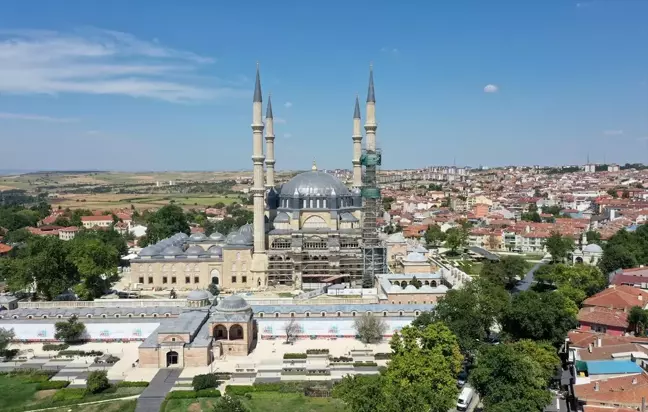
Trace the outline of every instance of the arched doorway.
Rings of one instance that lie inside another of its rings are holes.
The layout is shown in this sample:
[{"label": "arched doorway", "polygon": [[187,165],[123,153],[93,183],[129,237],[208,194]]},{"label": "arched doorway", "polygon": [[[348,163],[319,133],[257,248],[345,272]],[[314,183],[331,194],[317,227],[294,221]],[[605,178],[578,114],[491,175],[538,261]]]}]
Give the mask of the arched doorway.
[{"label": "arched doorway", "polygon": [[220,271],[217,269],[212,269],[210,273],[211,281],[211,283],[216,284],[214,285],[219,285]]},{"label": "arched doorway", "polygon": [[227,328],[223,325],[216,325],[214,328],[214,332],[213,334],[214,340],[226,340],[228,339],[228,335]]},{"label": "arched doorway", "polygon": [[432,280],[434,281],[431,281],[430,286],[433,287],[433,288],[438,286],[436,281]]},{"label": "arched doorway", "polygon": [[578,257],[575,259],[576,263],[581,264],[583,263],[583,259],[582,257]]},{"label": "arched doorway", "polygon": [[178,353],[174,351],[171,351],[166,354],[167,367],[171,367],[177,365],[179,360],[179,358]]},{"label": "arched doorway", "polygon": [[229,340],[239,340],[243,339],[243,328],[239,325],[233,325],[230,327],[229,334]]}]

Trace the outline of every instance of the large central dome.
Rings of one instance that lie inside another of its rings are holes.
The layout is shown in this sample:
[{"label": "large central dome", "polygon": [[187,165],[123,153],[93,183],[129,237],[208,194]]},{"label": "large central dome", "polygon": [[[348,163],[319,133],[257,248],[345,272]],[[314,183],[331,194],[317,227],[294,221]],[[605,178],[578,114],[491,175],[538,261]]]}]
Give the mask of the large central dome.
[{"label": "large central dome", "polygon": [[348,188],[337,178],[327,173],[319,171],[309,171],[297,175],[281,187],[281,194],[284,196],[293,196],[297,193],[301,196],[310,196],[314,195],[327,196],[335,195],[340,196],[345,196],[350,194]]}]

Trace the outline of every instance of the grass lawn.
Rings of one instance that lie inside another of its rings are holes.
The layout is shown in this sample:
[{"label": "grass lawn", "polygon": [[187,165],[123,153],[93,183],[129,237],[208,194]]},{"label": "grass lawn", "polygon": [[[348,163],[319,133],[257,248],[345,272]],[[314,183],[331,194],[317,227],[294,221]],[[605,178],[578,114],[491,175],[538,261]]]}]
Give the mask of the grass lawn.
[{"label": "grass lawn", "polygon": [[98,404],[66,406],[58,409],[52,410],[49,412],[69,412],[67,411],[76,412],[134,412],[137,404],[137,400],[129,400],[125,401],[106,402]]},{"label": "grass lawn", "polygon": [[163,412],[188,412],[213,411],[213,406],[218,400],[218,398],[201,398],[197,399],[172,399],[167,402],[166,407]]},{"label": "grass lawn", "polygon": [[36,392],[37,383],[30,384],[26,384],[14,377],[9,377],[4,375],[0,377],[0,410],[16,408],[27,403],[32,401]]},{"label": "grass lawn", "polygon": [[[338,412],[344,410],[344,405],[341,400],[330,398],[314,398],[306,397],[301,394],[291,393],[267,392],[251,393],[251,400],[244,397],[240,397],[243,403],[253,412]],[[217,398],[204,398],[200,399],[173,399],[169,400],[165,409],[163,412],[189,412],[212,411],[214,403],[217,402]]]},{"label": "grass lawn", "polygon": [[279,295],[277,296],[284,298],[290,298],[294,296],[291,292],[280,292],[276,294]]}]

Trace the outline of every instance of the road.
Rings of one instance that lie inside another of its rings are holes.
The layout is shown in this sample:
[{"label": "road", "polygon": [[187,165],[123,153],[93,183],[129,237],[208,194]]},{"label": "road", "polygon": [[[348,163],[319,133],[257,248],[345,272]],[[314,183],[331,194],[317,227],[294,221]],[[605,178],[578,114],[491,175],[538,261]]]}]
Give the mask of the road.
[{"label": "road", "polygon": [[548,263],[552,260],[549,255],[546,255],[542,260],[534,265],[526,274],[523,280],[516,286],[515,290],[516,292],[527,291],[532,285],[535,281],[534,276],[535,272],[543,265]]},{"label": "road", "polygon": [[[477,407],[479,404],[480,398],[479,400],[479,396],[476,392],[471,403],[469,407],[466,412],[476,412],[480,411],[482,407],[478,408]],[[458,412],[456,408],[452,408],[449,412]]]}]

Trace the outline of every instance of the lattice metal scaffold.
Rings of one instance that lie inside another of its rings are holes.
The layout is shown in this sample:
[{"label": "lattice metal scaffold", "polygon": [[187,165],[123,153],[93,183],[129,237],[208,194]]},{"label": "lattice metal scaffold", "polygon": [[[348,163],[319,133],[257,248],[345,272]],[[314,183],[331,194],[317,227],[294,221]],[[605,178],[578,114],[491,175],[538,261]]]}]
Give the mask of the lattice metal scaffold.
[{"label": "lattice metal scaffold", "polygon": [[361,190],[364,204],[363,209],[362,236],[363,266],[363,287],[373,287],[376,274],[387,272],[386,255],[386,250],[379,237],[378,221],[381,211],[381,194],[377,182],[377,169],[381,164],[382,155],[380,150],[372,151],[365,150],[361,157],[361,164],[364,168],[363,177],[363,186]]}]

